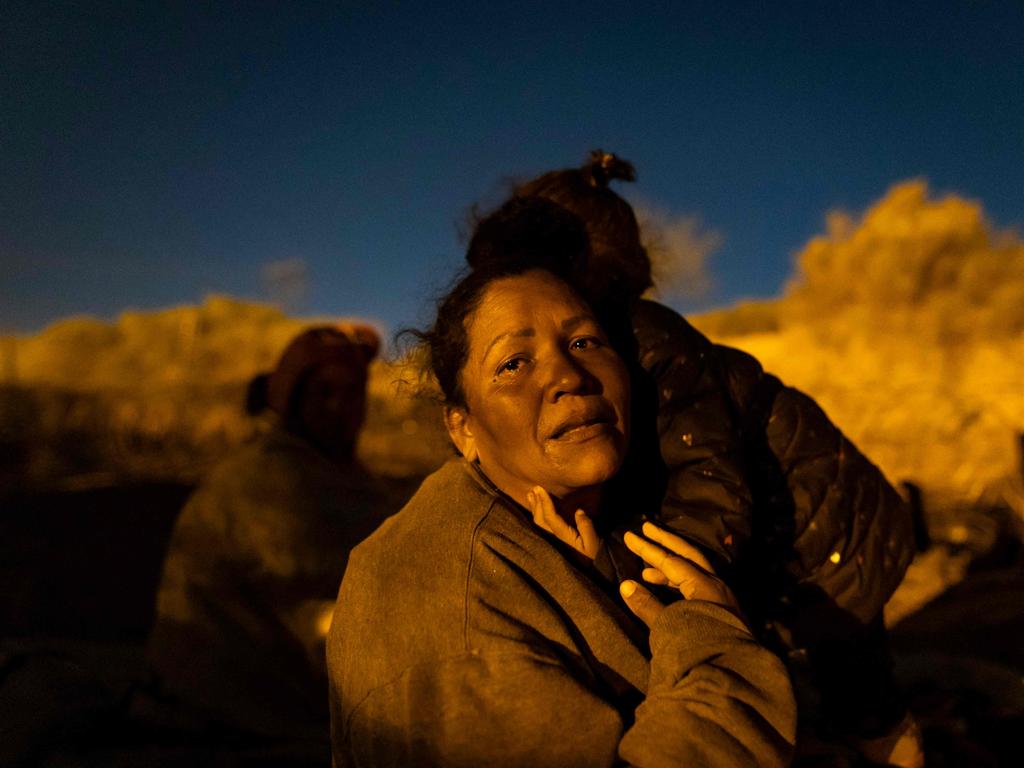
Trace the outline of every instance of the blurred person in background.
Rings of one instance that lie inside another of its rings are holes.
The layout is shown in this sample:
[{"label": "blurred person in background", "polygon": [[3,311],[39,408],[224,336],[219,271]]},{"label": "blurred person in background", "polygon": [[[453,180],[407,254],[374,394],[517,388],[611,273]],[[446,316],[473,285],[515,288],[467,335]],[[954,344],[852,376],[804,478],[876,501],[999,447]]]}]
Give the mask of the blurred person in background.
[{"label": "blurred person in background", "polygon": [[[881,610],[899,583],[915,551],[910,510],[880,471],[839,431],[811,398],[781,383],[746,352],[712,343],[675,311],[641,297],[652,285],[651,266],[632,207],[609,187],[610,181],[635,179],[631,164],[598,150],[582,168],[549,172],[516,187],[513,197],[540,196],[563,207],[583,220],[592,245],[587,257],[576,264],[574,281],[591,303],[633,367],[634,412],[656,412],[657,433],[637,430],[631,463],[639,508],[659,508],[657,522],[697,545],[735,591],[758,636],[787,662],[796,685],[802,720],[797,755],[811,762],[829,753],[839,760],[918,766],[924,762],[920,735],[895,686]],[[487,244],[501,239],[502,218],[494,215],[481,224],[492,231],[471,245],[466,257],[473,268],[488,268],[504,255]]]},{"label": "blurred person in background", "polygon": [[378,351],[379,339],[370,327],[358,326],[345,328],[319,327],[305,331],[288,345],[272,373],[253,379],[245,403],[250,414],[268,411],[266,429],[212,471],[187,502],[174,527],[159,588],[156,621],[146,650],[164,689],[201,721],[264,740],[249,745],[258,752],[262,743],[284,763],[291,757],[307,755],[311,764],[326,764],[329,759],[326,678],[324,643],[333,603],[351,548],[374,530],[384,517],[400,505],[357,461],[354,448],[365,418],[368,366]]}]

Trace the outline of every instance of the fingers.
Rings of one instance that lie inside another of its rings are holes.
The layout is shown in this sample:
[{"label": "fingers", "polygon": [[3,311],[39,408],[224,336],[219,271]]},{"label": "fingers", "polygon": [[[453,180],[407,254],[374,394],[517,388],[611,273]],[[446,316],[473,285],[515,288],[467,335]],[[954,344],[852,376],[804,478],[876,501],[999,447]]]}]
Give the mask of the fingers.
[{"label": "fingers", "polygon": [[[669,585],[678,589],[685,598],[709,601],[732,608],[737,608],[736,599],[729,588],[710,569],[706,570],[682,555],[672,553],[660,546],[630,532],[625,532],[624,541],[628,548],[651,566],[643,571],[643,577],[652,583],[663,583],[658,579],[663,578]],[[707,562],[705,558],[701,557],[702,562]]]},{"label": "fingers", "polygon": [[662,548],[629,531],[624,534],[623,540],[628,549],[652,566],[659,569],[668,557],[669,553]]},{"label": "fingers", "polygon": [[668,578],[660,570],[653,568],[645,568],[642,572],[642,578],[649,583],[659,585],[670,585]]},{"label": "fingers", "polygon": [[591,520],[582,509],[576,511],[574,519],[575,527],[564,520],[558,513],[551,497],[543,487],[535,486],[527,495],[527,499],[530,504],[534,523],[560,540],[592,559],[596,556],[600,543],[600,539]]},{"label": "fingers", "polygon": [[536,486],[528,494],[528,498],[533,506],[532,511],[535,524],[552,534],[562,541],[576,547],[577,532],[557,513],[552,499],[544,488]]},{"label": "fingers", "polygon": [[586,514],[582,509],[578,509],[575,514],[576,527],[580,538],[584,553],[588,555],[592,558],[596,556],[598,548],[600,544],[600,539],[591,519]]},{"label": "fingers", "polygon": [[648,590],[633,580],[625,580],[620,585],[620,592],[627,606],[638,617],[649,627],[651,628],[664,607]]},{"label": "fingers", "polygon": [[552,522],[559,522],[564,523],[555,511],[551,498],[543,488],[537,486],[527,493],[530,504],[534,523],[543,529],[558,536],[552,526]]},{"label": "fingers", "polygon": [[662,545],[670,551],[691,561],[713,575],[714,571],[710,563],[704,555],[698,548],[679,536],[669,532],[649,522],[645,522],[642,527],[644,536]]},{"label": "fingers", "polygon": [[688,582],[693,579],[694,575],[703,573],[697,566],[682,556],[674,555],[660,546],[630,532],[624,534],[624,541],[627,547],[654,568],[662,572],[671,583],[678,585]]}]

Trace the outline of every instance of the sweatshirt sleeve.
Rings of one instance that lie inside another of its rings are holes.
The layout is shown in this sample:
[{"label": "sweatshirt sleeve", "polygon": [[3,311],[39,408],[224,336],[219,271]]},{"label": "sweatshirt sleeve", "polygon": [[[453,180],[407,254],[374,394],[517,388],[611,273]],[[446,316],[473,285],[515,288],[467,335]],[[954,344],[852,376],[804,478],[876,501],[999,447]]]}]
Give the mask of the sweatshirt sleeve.
[{"label": "sweatshirt sleeve", "polygon": [[630,764],[644,766],[787,766],[795,743],[796,709],[788,676],[780,659],[759,645],[739,618],[723,607],[703,601],[681,601],[666,607],[653,626],[651,636],[652,661],[647,694],[619,747],[620,755]]},{"label": "sweatshirt sleeve", "polygon": [[634,712],[621,712],[580,681],[555,657],[524,645],[521,652],[490,654],[471,653],[407,669],[395,680],[370,692],[347,719],[347,753],[334,755],[338,765],[369,766],[411,765],[606,766],[629,764],[648,767],[688,765],[777,766],[787,763],[794,737],[795,717],[790,683],[778,659],[757,645],[741,622],[724,609],[704,602],[680,602],[666,608],[653,630],[650,686],[645,702]]}]

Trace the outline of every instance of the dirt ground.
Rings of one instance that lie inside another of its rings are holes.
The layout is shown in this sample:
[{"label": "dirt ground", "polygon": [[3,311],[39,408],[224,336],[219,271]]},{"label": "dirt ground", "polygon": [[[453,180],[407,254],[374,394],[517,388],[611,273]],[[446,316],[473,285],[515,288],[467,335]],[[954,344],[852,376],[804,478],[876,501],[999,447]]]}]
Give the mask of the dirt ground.
[{"label": "dirt ground", "polygon": [[[241,750],[223,737],[204,747],[169,741],[161,730],[125,734],[123,714],[148,680],[141,649],[151,623],[162,558],[176,514],[190,491],[189,486],[165,483],[32,493],[0,500],[0,765],[80,766],[95,765],[273,765],[266,757],[245,761]],[[896,671],[924,733],[929,766],[1019,766],[1017,740],[1024,731],[1024,559],[1018,542],[998,540],[982,552],[939,542],[919,556],[892,604],[889,618]]]}]

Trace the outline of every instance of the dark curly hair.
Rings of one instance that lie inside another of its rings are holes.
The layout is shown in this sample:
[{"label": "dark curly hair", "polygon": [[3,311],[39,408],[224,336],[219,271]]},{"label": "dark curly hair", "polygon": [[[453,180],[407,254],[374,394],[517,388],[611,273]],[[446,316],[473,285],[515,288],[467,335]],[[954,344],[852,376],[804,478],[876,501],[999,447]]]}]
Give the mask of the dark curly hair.
[{"label": "dark curly hair", "polygon": [[476,311],[487,286],[497,279],[518,275],[533,269],[543,269],[573,285],[576,275],[585,270],[589,251],[589,243],[585,229],[579,218],[551,201],[540,197],[515,197],[478,223],[469,242],[466,258],[471,270],[463,274],[439,302],[434,324],[427,331],[411,331],[425,348],[428,366],[436,378],[445,405],[465,407],[465,394],[459,377],[468,355],[468,339],[466,320]]}]

